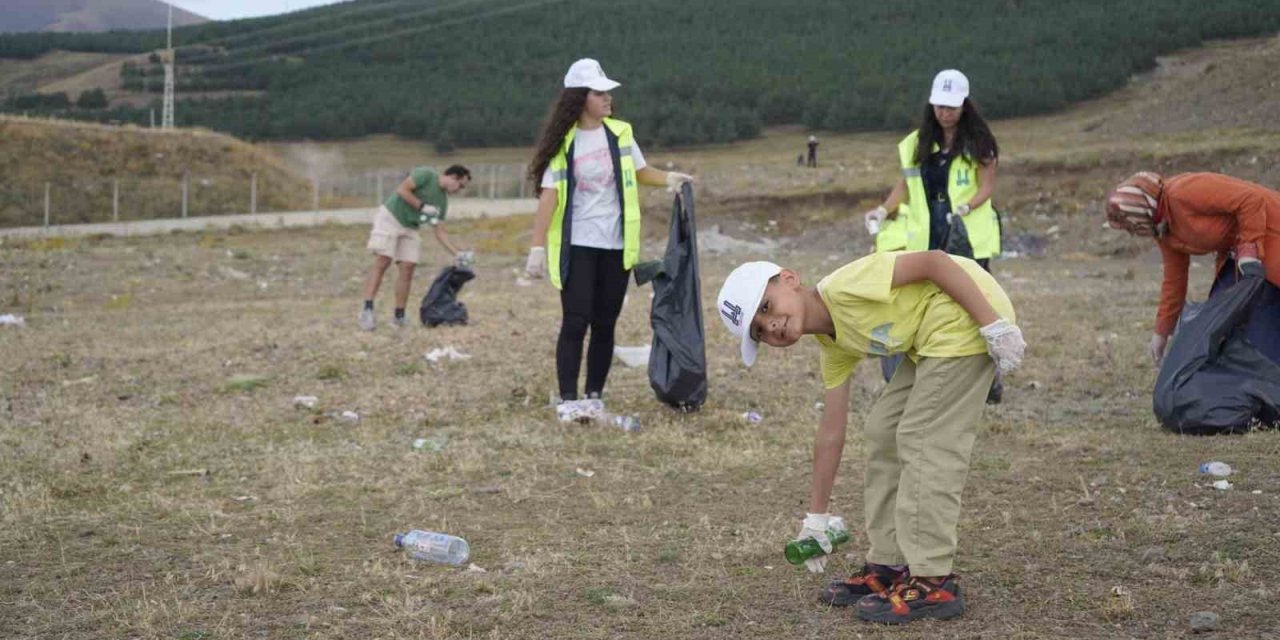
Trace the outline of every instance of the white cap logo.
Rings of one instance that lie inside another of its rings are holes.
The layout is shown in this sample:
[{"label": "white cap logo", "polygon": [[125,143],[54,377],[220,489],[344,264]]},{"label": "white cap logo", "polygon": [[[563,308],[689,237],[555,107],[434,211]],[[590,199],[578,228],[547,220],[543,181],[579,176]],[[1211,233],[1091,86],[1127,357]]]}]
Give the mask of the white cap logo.
[{"label": "white cap logo", "polygon": [[967,77],[959,71],[954,69],[947,69],[938,73],[933,80],[929,103],[933,105],[951,107],[961,107],[969,95],[969,83]]},{"label": "white cap logo", "polygon": [[721,314],[736,327],[740,327],[742,318],[742,308],[739,306],[734,304],[728,300],[723,300]]}]

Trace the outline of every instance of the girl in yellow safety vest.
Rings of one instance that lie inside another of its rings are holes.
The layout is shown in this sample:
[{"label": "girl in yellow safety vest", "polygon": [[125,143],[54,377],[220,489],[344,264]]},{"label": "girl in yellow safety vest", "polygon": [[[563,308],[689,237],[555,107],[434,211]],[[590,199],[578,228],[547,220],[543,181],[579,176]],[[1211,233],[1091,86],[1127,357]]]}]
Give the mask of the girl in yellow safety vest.
[{"label": "girl in yellow safety vest", "polygon": [[[969,81],[959,70],[947,69],[935,75],[920,127],[899,142],[898,155],[903,174],[883,204],[864,214],[869,230],[876,231],[876,251],[943,249],[952,215],[961,216],[974,252],[973,258],[989,272],[991,259],[1001,253],[1000,223],[991,199],[995,186],[999,152],[997,141],[969,94]],[[1002,386],[998,377],[987,400],[998,404],[1002,394]],[[896,361],[887,359],[882,363],[886,381],[896,368]]]},{"label": "girl in yellow safety vest", "polygon": [[898,152],[903,175],[882,205],[866,213],[865,218],[882,226],[877,238],[877,251],[942,249],[951,213],[962,217],[974,250],[974,259],[989,270],[989,260],[1000,253],[1000,228],[991,197],[995,186],[998,151],[996,139],[969,95],[969,82],[962,72],[951,69],[936,74],[920,127],[899,142]]},{"label": "girl in yellow safety vest", "polygon": [[534,279],[546,276],[560,292],[563,316],[555,353],[560,401],[576,401],[584,338],[590,328],[585,389],[586,398],[601,397],[613,356],[615,326],[625,296],[629,275],[639,256],[641,214],[637,184],[665,186],[674,191],[692,178],[685,174],[661,171],[647,165],[628,123],[613,118],[611,91],[621,85],[607,77],[596,59],[578,59],[567,71],[563,88],[548,117],[528,175],[538,186],[538,205],[525,273]]}]

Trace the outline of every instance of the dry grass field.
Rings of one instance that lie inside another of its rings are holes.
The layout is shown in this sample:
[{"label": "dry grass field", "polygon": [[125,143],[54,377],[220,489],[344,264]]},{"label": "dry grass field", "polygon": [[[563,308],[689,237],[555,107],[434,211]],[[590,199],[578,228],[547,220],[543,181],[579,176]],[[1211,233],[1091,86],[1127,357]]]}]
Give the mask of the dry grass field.
[{"label": "dry grass field", "polygon": [[[363,228],[191,233],[149,238],[15,241],[0,243],[0,312],[24,315],[26,327],[0,327],[0,633],[7,638],[966,638],[1185,638],[1195,610],[1219,614],[1218,638],[1280,638],[1275,577],[1280,574],[1280,433],[1189,439],[1162,432],[1150,414],[1153,371],[1143,352],[1156,304],[1160,265],[1148,244],[1101,230],[1098,200],[1105,186],[1139,168],[1221,170],[1274,185],[1280,152],[1268,130],[1167,131],[1157,138],[1125,138],[1082,130],[1098,117],[1122,118],[1131,98],[1108,109],[996,125],[1008,149],[999,187],[1008,246],[1021,256],[994,264],[1030,344],[1024,367],[1008,378],[1004,404],[986,410],[966,492],[959,560],[970,611],[959,620],[891,629],[858,623],[851,611],[821,607],[813,597],[826,580],[857,568],[866,542],[859,533],[822,577],[787,565],[781,554],[806,506],[812,441],[821,395],[814,343],[765,352],[751,371],[740,366],[735,345],[714,314],[713,295],[732,266],[757,254],[705,254],[702,259],[712,394],[701,413],[680,416],[656,404],[643,371],[615,365],[608,390],[610,409],[640,417],[643,432],[557,423],[551,407],[559,299],[546,284],[518,286],[530,219],[458,221],[450,231],[480,254],[479,277],[462,292],[473,321],[464,328],[389,327],[390,286],[379,297],[379,330],[363,334],[354,327],[366,257]],[[798,269],[809,282],[870,249],[853,212],[877,199],[892,176],[892,134],[831,139],[832,167],[813,172],[776,168],[794,144],[776,136],[734,147],[652,155],[655,162],[700,167],[700,223],[746,240],[774,239],[773,260]],[[882,384],[869,363],[856,376],[848,443],[832,511],[861,521],[860,422]],[[451,532],[471,542],[475,570],[415,563],[391,549],[391,535],[414,528]],[[619,325],[619,344],[648,342],[648,290],[632,288]],[[669,204],[649,192],[647,256],[660,253]],[[1237,468],[1230,491],[1214,491],[1196,467],[1213,459]],[[446,260],[428,239],[414,302]],[[471,359],[431,365],[422,354],[451,344]],[[1212,269],[1203,261],[1192,271],[1193,297],[1204,297]],[[291,406],[299,394],[319,396],[315,411]],[[441,451],[412,449],[416,438],[434,438]],[[740,419],[750,409],[765,416],[759,425]],[[345,410],[361,415],[354,425],[335,417]]]}]

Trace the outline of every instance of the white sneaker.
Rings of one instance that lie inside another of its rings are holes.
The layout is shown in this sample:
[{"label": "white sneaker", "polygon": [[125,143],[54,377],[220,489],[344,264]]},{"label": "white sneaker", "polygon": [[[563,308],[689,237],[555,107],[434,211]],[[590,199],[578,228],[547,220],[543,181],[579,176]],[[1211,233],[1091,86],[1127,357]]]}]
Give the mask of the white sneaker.
[{"label": "white sneaker", "polygon": [[407,327],[407,321],[406,317],[393,317],[392,321],[392,325],[399,329]]},{"label": "white sneaker", "polygon": [[376,326],[375,318],[372,310],[368,309],[363,309],[358,316],[358,322],[359,328],[365,331],[373,331]]}]

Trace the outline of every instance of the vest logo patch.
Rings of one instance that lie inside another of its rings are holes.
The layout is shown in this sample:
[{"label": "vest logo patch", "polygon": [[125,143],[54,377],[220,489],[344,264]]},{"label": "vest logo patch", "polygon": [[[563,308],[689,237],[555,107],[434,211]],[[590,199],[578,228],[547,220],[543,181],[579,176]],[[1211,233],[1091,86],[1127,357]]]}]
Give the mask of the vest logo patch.
[{"label": "vest logo patch", "polygon": [[971,184],[970,171],[969,169],[960,169],[957,171],[956,186],[967,186]]},{"label": "vest logo patch", "polygon": [[736,305],[726,299],[722,304],[721,314],[727,319],[736,327],[741,327],[742,313],[742,308],[738,305]]}]

